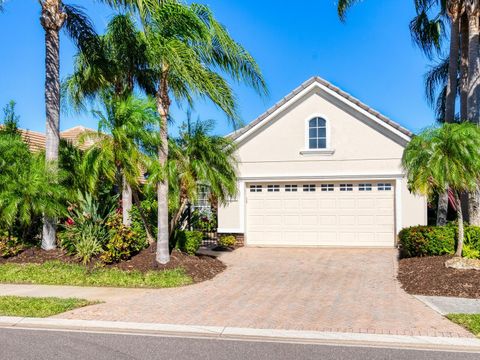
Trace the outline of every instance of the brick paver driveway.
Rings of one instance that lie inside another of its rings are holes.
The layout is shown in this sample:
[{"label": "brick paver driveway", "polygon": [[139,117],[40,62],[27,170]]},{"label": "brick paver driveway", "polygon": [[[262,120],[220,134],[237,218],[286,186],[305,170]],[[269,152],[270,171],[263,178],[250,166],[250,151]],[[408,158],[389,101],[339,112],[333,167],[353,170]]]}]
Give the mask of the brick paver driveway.
[{"label": "brick paver driveway", "polygon": [[448,321],[402,290],[395,278],[397,262],[395,249],[278,249],[242,248],[221,258],[229,266],[226,271],[210,281],[183,288],[135,291],[123,290],[123,296],[114,297],[103,304],[76,310],[57,317],[180,324],[302,330],[383,333],[413,335],[452,336],[470,336],[466,331]]}]

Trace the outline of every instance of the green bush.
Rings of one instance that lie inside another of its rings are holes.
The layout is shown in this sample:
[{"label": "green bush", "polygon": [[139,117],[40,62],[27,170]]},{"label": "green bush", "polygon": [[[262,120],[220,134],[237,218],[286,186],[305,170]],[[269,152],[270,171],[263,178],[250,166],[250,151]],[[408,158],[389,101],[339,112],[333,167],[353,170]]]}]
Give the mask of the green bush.
[{"label": "green bush", "polygon": [[[402,257],[440,256],[441,255],[454,254],[457,242],[457,227],[455,223],[451,223],[443,227],[435,226],[415,226],[402,229],[399,234],[399,239],[401,247],[401,251]],[[472,226],[465,226],[464,252],[464,256],[471,257],[475,257],[480,248],[480,227]]]},{"label": "green bush", "polygon": [[227,247],[231,247],[235,246],[236,242],[236,238],[232,235],[228,235],[226,236],[221,236],[218,240],[218,244],[221,246]]},{"label": "green bush", "polygon": [[111,263],[129,259],[134,255],[146,247],[148,243],[145,236],[143,236],[135,231],[134,228],[124,226],[122,222],[122,214],[118,213],[109,217],[106,223],[106,225],[109,230],[109,238],[104,248],[104,250],[100,258],[104,263]]},{"label": "green bush", "polygon": [[190,231],[178,230],[175,234],[175,243],[176,241],[175,247],[181,251],[186,253],[190,255],[195,255],[201,245],[203,237],[202,233],[198,231]]},{"label": "green bush", "polygon": [[8,234],[0,232],[0,257],[8,258],[9,257],[17,255],[25,249],[25,246],[18,238],[10,236],[8,236]]}]

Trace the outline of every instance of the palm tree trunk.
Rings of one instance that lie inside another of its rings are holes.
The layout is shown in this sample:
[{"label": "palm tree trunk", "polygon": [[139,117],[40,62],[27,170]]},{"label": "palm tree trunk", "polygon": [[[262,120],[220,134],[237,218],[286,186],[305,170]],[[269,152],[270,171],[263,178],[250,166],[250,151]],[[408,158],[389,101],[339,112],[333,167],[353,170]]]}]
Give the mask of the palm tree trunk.
[{"label": "palm tree trunk", "polygon": [[168,158],[168,121],[170,102],[168,91],[168,85],[166,75],[162,76],[156,98],[157,102],[157,109],[161,119],[160,130],[160,145],[158,151],[159,162],[164,175],[157,187],[158,215],[157,247],[156,260],[161,264],[166,264],[170,261],[169,238],[168,190],[169,187],[167,170],[166,170]]},{"label": "palm tree trunk", "polygon": [[459,46],[460,19],[460,1],[449,1],[448,12],[451,22],[450,51],[449,61],[448,78],[446,98],[445,117],[445,122],[448,123],[454,122],[455,118],[455,103],[457,92],[458,66]]},{"label": "palm tree trunk", "polygon": [[437,214],[436,225],[438,226],[442,226],[446,225],[447,221],[448,206],[449,202],[448,197],[448,189],[447,191],[440,194],[439,195],[438,199]]},{"label": "palm tree trunk", "polygon": [[154,241],[149,224],[146,217],[141,205],[141,202],[136,191],[132,191],[134,202],[138,209],[142,222],[143,223],[147,238],[149,244],[152,244]]},{"label": "palm tree trunk", "polygon": [[469,6],[467,7],[469,24],[469,56],[468,60],[469,64],[468,79],[468,97],[467,102],[468,110],[467,117],[468,115],[468,120],[476,124],[480,124],[479,93],[480,95],[480,69],[479,46],[479,21],[480,11],[479,4],[480,0],[470,0],[468,2]]},{"label": "palm tree trunk", "polygon": [[[60,45],[59,36],[59,31],[67,16],[60,10],[60,0],[45,0],[41,2],[42,10],[40,20],[45,32],[45,42],[46,50],[45,67],[46,71],[45,86],[46,126],[46,158],[47,166],[57,166],[58,157],[59,153],[60,131],[59,123],[60,119],[60,107],[59,52]],[[44,217],[42,244],[43,250],[53,250],[56,246],[56,219]]]},{"label": "palm tree trunk", "polygon": [[464,12],[461,18],[461,48],[460,81],[460,119],[463,121],[467,120],[468,116],[468,108],[467,104],[468,94],[468,69],[469,47],[469,30],[468,15]]},{"label": "palm tree trunk", "polygon": [[455,255],[460,257],[462,256],[464,239],[464,228],[463,215],[461,203],[459,194],[456,190],[455,193],[455,199],[457,211],[458,227],[458,240],[457,247]]},{"label": "palm tree trunk", "polygon": [[[467,5],[469,41],[468,72],[467,119],[474,124],[480,125],[480,97],[480,72],[479,43],[479,32],[480,28],[479,24],[480,8],[480,0],[468,0]],[[477,188],[477,190],[469,194],[469,220],[472,225],[480,225],[480,210],[479,212],[480,203],[479,199],[480,195]]]},{"label": "palm tree trunk", "polygon": [[185,197],[185,199],[182,199],[180,204],[179,208],[172,218],[170,222],[170,234],[172,235],[186,207],[188,203],[188,201]]},{"label": "palm tree trunk", "polygon": [[122,211],[123,225],[130,227],[131,225],[131,218],[130,214],[132,207],[132,190],[130,185],[126,179],[124,175],[122,177]]}]

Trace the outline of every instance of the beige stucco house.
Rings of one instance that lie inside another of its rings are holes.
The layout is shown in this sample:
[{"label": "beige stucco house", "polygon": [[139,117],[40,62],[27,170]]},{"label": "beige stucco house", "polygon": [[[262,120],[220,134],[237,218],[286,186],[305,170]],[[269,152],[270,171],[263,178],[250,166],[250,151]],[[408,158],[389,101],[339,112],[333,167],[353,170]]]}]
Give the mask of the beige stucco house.
[{"label": "beige stucco house", "polygon": [[427,203],[425,198],[412,195],[408,190],[401,164],[403,150],[411,138],[412,133],[321,78],[311,78],[250,124],[230,135],[237,142],[238,174],[238,196],[218,209],[218,232],[244,237],[246,246],[305,246],[394,247],[399,229],[408,226],[427,223]]}]

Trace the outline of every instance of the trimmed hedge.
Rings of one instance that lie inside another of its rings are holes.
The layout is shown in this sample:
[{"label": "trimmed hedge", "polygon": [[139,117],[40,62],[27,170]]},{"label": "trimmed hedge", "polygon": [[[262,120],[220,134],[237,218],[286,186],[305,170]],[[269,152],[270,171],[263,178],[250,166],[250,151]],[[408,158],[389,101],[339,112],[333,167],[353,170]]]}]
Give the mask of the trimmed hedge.
[{"label": "trimmed hedge", "polygon": [[199,249],[201,245],[203,238],[203,233],[198,231],[190,231],[178,230],[175,234],[175,243],[176,241],[175,247],[181,251],[186,253],[190,255],[195,255]]},{"label": "trimmed hedge", "polygon": [[[399,234],[399,239],[401,247],[401,251],[402,257],[412,257],[437,256],[454,253],[456,248],[457,238],[457,228],[456,224],[452,223],[445,226],[415,226],[402,229]],[[466,226],[464,244],[470,255],[471,250],[480,250],[480,227],[472,226]],[[468,255],[464,251],[464,256]]]}]

